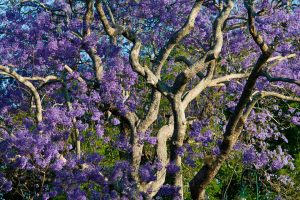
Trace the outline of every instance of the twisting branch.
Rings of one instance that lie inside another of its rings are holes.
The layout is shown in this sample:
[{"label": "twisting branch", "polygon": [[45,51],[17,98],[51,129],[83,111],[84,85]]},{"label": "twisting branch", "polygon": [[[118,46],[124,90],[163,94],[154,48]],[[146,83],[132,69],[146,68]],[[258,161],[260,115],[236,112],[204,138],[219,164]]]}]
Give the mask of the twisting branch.
[{"label": "twisting branch", "polygon": [[287,96],[279,93],[267,91],[262,91],[260,92],[259,92],[262,98],[267,97],[274,97],[284,100],[291,101],[300,102],[300,98],[298,97]]},{"label": "twisting branch", "polygon": [[205,65],[206,58],[207,53],[205,56],[196,62],[187,69],[180,73],[176,78],[174,84],[172,88],[174,94],[178,93],[182,93],[185,88],[186,84],[199,72],[204,69]]},{"label": "twisting branch", "polygon": [[2,71],[10,76],[14,78],[21,83],[27,87],[31,92],[34,98],[36,106],[36,119],[39,124],[42,121],[43,117],[42,112],[42,108],[41,99],[39,94],[35,86],[29,81],[24,77],[20,75],[16,72],[12,70],[11,69],[4,66],[0,65],[0,71]]},{"label": "twisting branch", "polygon": [[222,5],[222,9],[219,15],[214,22],[213,26],[214,32],[214,44],[211,51],[210,50],[207,54],[208,59],[204,61],[208,64],[209,67],[207,71],[208,71],[206,77],[202,77],[203,79],[192,89],[183,97],[183,104],[184,108],[186,108],[188,104],[202,92],[205,88],[209,86],[210,81],[213,77],[216,65],[215,61],[212,61],[216,59],[217,59],[221,51],[223,44],[223,28],[226,21],[228,19],[232,9],[234,5],[234,1],[230,0],[229,0],[224,8]]},{"label": "twisting branch", "polygon": [[166,96],[169,94],[171,89],[156,76],[148,67],[144,65],[144,66],[141,65],[139,60],[139,56],[141,45],[141,41],[133,32],[126,30],[123,34],[126,38],[132,42],[133,42],[133,46],[130,53],[130,62],[133,68],[133,70],[146,79],[147,83],[148,83],[156,89]]},{"label": "twisting branch", "polygon": [[133,43],[130,54],[130,62],[133,69],[136,72],[141,76],[146,79],[147,83],[148,83],[153,87],[159,91],[166,96],[170,93],[170,88],[157,77],[147,66],[143,65],[140,64],[139,57],[141,46],[142,45],[141,41],[137,35],[131,30],[118,25],[115,26],[117,27],[112,27],[109,22],[106,16],[100,0],[96,0],[96,9],[105,30],[109,36],[114,37],[118,35],[122,35],[131,42]]},{"label": "twisting branch", "polygon": [[115,20],[112,12],[111,9],[106,0],[104,2],[105,6],[108,11],[109,15],[113,25],[116,25],[116,21]]},{"label": "twisting branch", "polygon": [[255,21],[254,17],[255,13],[253,9],[253,3],[249,0],[245,0],[244,3],[245,6],[248,12],[248,21],[249,31],[253,39],[259,47],[261,50],[263,54],[269,53],[269,48],[267,44],[265,42],[262,37],[258,32],[255,25]]},{"label": "twisting branch", "polygon": [[[50,76],[42,77],[37,76],[29,77],[24,77],[23,76],[24,80],[31,81],[43,81],[41,82],[46,83],[50,81],[57,81],[58,79],[58,77],[53,75],[48,75]],[[12,78],[14,78],[13,76],[5,72],[1,72],[0,70],[0,74],[8,76]]]},{"label": "twisting branch", "polygon": [[155,74],[159,77],[160,77],[160,73],[163,65],[169,56],[174,47],[186,36],[189,34],[194,27],[196,17],[197,17],[201,7],[203,0],[196,0],[185,24],[176,32],[172,35],[164,47],[160,50],[159,54],[154,63],[154,67],[156,70]]},{"label": "twisting branch", "polygon": [[299,87],[300,85],[300,80],[290,79],[291,78],[277,77],[272,77],[267,71],[263,71],[265,72],[262,72],[261,76],[266,77],[269,82],[284,82],[298,85]]},{"label": "twisting branch", "polygon": [[243,128],[244,123],[243,114],[244,109],[248,103],[252,94],[256,81],[263,69],[264,65],[270,57],[272,52],[258,33],[255,26],[253,17],[252,13],[253,13],[252,7],[245,2],[245,5],[248,11],[248,20],[249,30],[251,35],[253,39],[261,49],[262,55],[258,59],[248,78],[243,90],[242,94],[239,100],[234,112],[230,118],[225,130],[224,137],[220,147],[220,154],[209,164],[205,164],[192,180],[191,179],[190,186],[193,199],[203,199],[205,188],[215,176],[218,172],[222,164],[227,158],[229,154],[237,140]]},{"label": "twisting branch", "polygon": [[158,115],[160,103],[161,97],[161,93],[156,91],[154,88],[152,91],[151,99],[152,98],[150,105],[150,106],[145,117],[140,123],[138,127],[138,130],[142,132],[145,132],[149,127],[150,126],[156,121]]},{"label": "twisting branch", "polygon": [[223,44],[223,32],[222,30],[225,22],[229,16],[234,5],[234,1],[233,0],[229,0],[227,3],[226,7],[224,8],[214,23],[214,38],[215,42],[213,50],[213,54],[214,58],[218,58],[219,55],[221,51]]},{"label": "twisting branch", "polygon": [[[74,70],[70,67],[68,65],[64,65],[64,69],[70,74],[73,74],[74,72]],[[86,81],[80,76],[76,77],[76,78],[80,83],[85,84],[86,84]]]},{"label": "twisting branch", "polygon": [[183,107],[186,108],[190,102],[198,96],[203,90],[209,86],[210,82],[213,77],[216,65],[216,63],[215,62],[211,63],[214,59],[217,59],[221,51],[223,44],[223,30],[224,24],[229,17],[230,14],[232,9],[233,9],[234,3],[232,0],[230,0],[225,7],[224,7],[219,15],[214,22],[213,26],[214,32],[214,44],[211,51],[207,53],[208,57],[208,59],[204,61],[209,65],[209,66],[207,75],[197,84],[194,88],[187,92],[187,93],[183,98]]},{"label": "twisting branch", "polygon": [[86,11],[84,16],[83,27],[83,37],[85,37],[91,34],[91,27],[90,27],[93,21],[94,14],[93,9],[93,1],[91,0],[85,0],[86,4]]},{"label": "twisting branch", "polygon": [[96,74],[96,79],[99,81],[101,81],[103,76],[103,70],[102,59],[97,55],[96,50],[97,49],[91,49],[87,51],[88,54],[92,60],[94,69]]},{"label": "twisting branch", "polygon": [[[227,6],[222,10],[220,14],[216,19],[214,25],[214,44],[210,51],[206,52],[203,57],[190,66],[190,68],[186,69],[177,76],[173,85],[172,90],[173,95],[170,99],[171,104],[174,117],[174,132],[172,136],[170,148],[170,161],[174,163],[181,168],[181,157],[176,154],[176,150],[182,147],[187,128],[187,122],[185,116],[185,110],[189,102],[197,96],[188,95],[188,101],[186,98],[187,96],[183,97],[183,93],[189,81],[194,78],[196,74],[200,72],[207,66],[207,73],[205,77],[198,83],[196,87],[198,90],[193,93],[195,94],[199,93],[207,87],[209,82],[213,77],[215,70],[216,64],[216,60],[220,54],[223,43],[223,36],[222,29],[225,21],[228,17],[233,7],[233,1],[228,1]],[[179,192],[183,199],[183,189],[182,174],[182,170],[179,170],[176,174],[172,176],[172,184],[180,187],[181,189]]]},{"label": "twisting branch", "polygon": [[[81,143],[79,137],[79,131],[77,127],[77,121],[75,117],[72,117],[71,120],[72,120],[72,124],[74,129],[74,132],[72,132],[71,137],[73,144],[76,148],[76,154],[79,159],[81,155]],[[66,73],[64,73],[64,76],[62,84],[63,84],[63,88],[64,96],[67,106],[68,111],[72,111],[73,109],[70,96],[68,90],[66,80]]]},{"label": "twisting branch", "polygon": [[[63,85],[63,81],[62,79],[52,75],[48,76],[51,77],[53,76],[53,78],[49,79],[48,80],[46,79],[44,80],[47,80],[46,82],[41,79],[44,79],[44,78],[39,77],[38,79],[40,79],[44,82],[36,89],[39,91],[48,85],[54,83],[59,83]],[[70,67],[68,65],[64,65],[64,68],[66,72],[68,72],[71,76],[74,72],[74,70]],[[81,83],[83,85],[87,85],[86,81],[80,76],[77,76],[73,78],[75,79]]]},{"label": "twisting branch", "polygon": [[246,22],[242,22],[240,23],[234,24],[230,26],[224,28],[224,30],[225,32],[230,31],[237,29],[245,29],[247,27],[247,23]]},{"label": "twisting branch", "polygon": [[[192,61],[191,61],[184,56],[179,56],[175,58],[175,62],[181,62],[185,63],[188,67],[192,67],[193,64]],[[201,79],[205,77],[205,76],[200,70],[197,74],[197,76]]]},{"label": "twisting branch", "polygon": [[[132,163],[134,168],[133,173],[134,178],[138,183],[138,172],[140,164],[142,154],[143,146],[138,140],[138,134],[143,134],[153,123],[157,118],[161,96],[161,93],[167,95],[169,90],[168,86],[161,82],[147,66],[141,66],[139,59],[139,55],[141,46],[141,42],[137,35],[130,30],[126,30],[125,28],[118,27],[118,29],[111,27],[103,9],[102,5],[100,1],[96,1],[96,7],[97,11],[100,16],[100,19],[103,25],[105,30],[109,36],[114,37],[122,34],[126,38],[133,43],[133,46],[130,53],[130,62],[133,70],[146,79],[146,81],[158,91],[153,91],[152,101],[145,117],[136,127],[137,123],[133,123],[131,127],[132,131],[131,141],[132,145]],[[110,13],[112,20],[113,18],[112,13]],[[115,27],[117,25],[113,22]]]},{"label": "twisting branch", "polygon": [[248,79],[244,88],[241,96],[233,114],[232,114],[226,127],[226,130],[224,134],[224,138],[220,148],[221,154],[210,164],[205,164],[201,169],[191,181],[190,184],[193,199],[203,199],[203,197],[199,197],[204,194],[205,188],[215,176],[219,170],[219,169],[223,163],[227,158],[233,146],[236,142],[243,127],[244,121],[242,117],[243,111],[249,100],[257,79],[258,78],[263,66],[266,62],[270,55],[271,54],[262,54],[259,58]]},{"label": "twisting branch", "polygon": [[96,0],[95,6],[98,14],[100,17],[100,19],[104,27],[104,29],[109,36],[114,37],[121,34],[123,32],[123,28],[120,26],[117,28],[111,26],[110,23],[107,18],[102,5],[101,0]]},{"label": "twisting branch", "polygon": [[218,84],[231,81],[233,79],[239,79],[248,77],[251,74],[247,73],[242,73],[240,74],[233,74],[227,75],[211,80],[209,86],[214,86]]},{"label": "twisting branch", "polygon": [[[134,169],[133,173],[133,177],[138,181],[139,179],[138,172],[139,169],[142,156],[142,153],[144,145],[143,144],[139,142],[139,138],[138,134],[144,134],[151,125],[156,121],[158,114],[160,103],[161,97],[161,93],[153,89],[152,92],[152,98],[149,109],[147,112],[146,116],[144,118],[141,122],[137,124],[135,123],[133,127],[133,132],[131,142],[132,140],[132,162]],[[134,127],[135,126],[136,126],[137,125],[136,131]]]},{"label": "twisting branch", "polygon": [[[130,54],[130,62],[133,70],[141,76],[156,90],[153,94],[152,101],[145,117],[140,123],[135,122],[131,127],[132,132],[131,136],[132,152],[132,159],[133,171],[132,175],[138,184],[139,186],[139,181],[138,172],[142,154],[143,146],[139,142],[138,138],[138,134],[145,132],[153,123],[157,118],[161,96],[161,94],[167,96],[170,92],[170,88],[164,83],[146,66],[141,65],[140,60],[139,62],[140,57],[139,57],[141,45],[141,41],[135,33],[130,30],[114,24],[114,27],[112,27],[107,19],[100,0],[96,0],[96,9],[105,30],[108,35],[114,38],[118,35],[123,35],[127,39],[133,43],[133,45]],[[112,13],[110,13],[112,20],[113,18]]]},{"label": "twisting branch", "polygon": [[162,164],[162,169],[157,172],[156,175],[156,180],[150,182],[144,186],[143,185],[143,190],[146,194],[148,190],[152,191],[149,195],[150,198],[153,198],[157,193],[162,185],[164,184],[166,176],[166,167],[169,161],[167,147],[167,142],[170,138],[171,137],[174,130],[174,120],[172,115],[169,119],[168,125],[166,125],[160,128],[157,134],[157,145],[156,149],[158,161]]},{"label": "twisting branch", "polygon": [[146,117],[142,122],[137,131],[133,132],[131,141],[132,145],[132,162],[134,170],[133,171],[133,176],[139,184],[138,171],[142,155],[143,145],[139,144],[138,134],[143,134],[154,121],[156,120],[158,112],[161,95],[160,93],[167,95],[169,94],[169,87],[165,85],[162,81],[157,78],[149,68],[140,64],[139,59],[139,55],[141,44],[140,40],[136,36],[126,32],[124,34],[126,38],[129,38],[134,44],[131,51],[130,56],[130,62],[133,69],[135,71],[147,80],[147,82],[157,90],[160,92],[155,91],[152,102],[150,108]]},{"label": "twisting branch", "polygon": [[0,123],[0,129],[2,129],[8,133],[8,134],[12,135],[12,131],[8,129],[5,125],[1,125]]},{"label": "twisting branch", "polygon": [[280,61],[292,58],[295,58],[296,56],[296,54],[290,54],[286,56],[280,56],[282,55],[272,57],[268,59],[267,63],[268,61],[268,63],[274,61]]},{"label": "twisting branch", "polygon": [[58,77],[53,75],[48,75],[50,76],[43,77],[39,77],[35,76],[31,77],[24,77],[25,80],[30,81],[43,81],[41,82],[46,83],[50,81],[54,81],[58,80]]},{"label": "twisting branch", "polygon": [[[83,38],[84,38],[88,37],[91,33],[91,25],[94,19],[94,13],[93,4],[93,0],[86,0],[86,11],[84,16],[83,27],[84,25],[83,32]],[[86,51],[91,59],[92,59],[93,65],[96,75],[96,80],[100,82],[102,78],[103,72],[102,60],[101,59],[97,54],[96,52],[97,52],[95,48],[91,48]]]},{"label": "twisting branch", "polygon": [[210,82],[210,80],[208,80],[204,78],[205,79],[203,79],[192,89],[186,93],[187,94],[183,96],[183,101],[182,99],[184,109],[188,106],[190,102],[194,100],[201,92],[209,86]]}]

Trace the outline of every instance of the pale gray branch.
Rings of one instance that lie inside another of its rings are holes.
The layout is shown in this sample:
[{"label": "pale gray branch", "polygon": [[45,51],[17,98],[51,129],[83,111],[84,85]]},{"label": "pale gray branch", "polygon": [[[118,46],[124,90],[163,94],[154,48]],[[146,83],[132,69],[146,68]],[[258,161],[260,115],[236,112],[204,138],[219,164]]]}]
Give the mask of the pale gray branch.
[{"label": "pale gray branch", "polygon": [[169,120],[169,124],[164,126],[159,129],[157,136],[157,147],[156,149],[158,161],[162,164],[162,169],[156,173],[156,180],[150,182],[143,187],[143,192],[147,192],[150,188],[152,192],[148,195],[152,198],[156,195],[162,185],[164,184],[166,176],[166,166],[167,166],[169,162],[168,153],[167,142],[170,138],[171,137],[174,130],[174,123],[173,116],[171,116]]},{"label": "pale gray branch", "polygon": [[280,61],[292,58],[295,58],[296,56],[296,54],[290,54],[286,56],[280,56],[282,55],[272,57],[267,60],[268,63],[274,61]]},{"label": "pale gray branch", "polygon": [[260,92],[259,92],[262,98],[267,97],[274,97],[284,100],[291,101],[300,102],[300,98],[299,97],[287,96],[279,93],[267,91],[262,91]]},{"label": "pale gray branch", "polygon": [[217,78],[216,78],[212,80],[211,81],[209,85],[210,86],[214,86],[224,82],[228,82],[232,80],[233,79],[237,79],[246,78],[251,74],[249,73],[243,73],[239,74],[233,74],[227,75]]},{"label": "pale gray branch", "polygon": [[234,112],[231,116],[228,123],[224,134],[224,138],[220,146],[220,154],[210,163],[205,164],[192,180],[191,179],[190,186],[193,199],[203,199],[203,196],[205,189],[218,172],[220,168],[223,163],[227,158],[238,138],[243,128],[244,123],[243,114],[244,109],[249,102],[251,96],[257,80],[259,76],[262,71],[263,67],[267,62],[270,57],[272,52],[258,33],[255,28],[254,21],[252,14],[252,8],[246,4],[245,5],[248,11],[248,18],[249,30],[251,35],[253,39],[259,46],[263,53],[258,59],[248,78],[243,90],[242,94],[239,100]]},{"label": "pale gray branch", "polygon": [[196,17],[197,17],[201,7],[203,0],[196,0],[191,11],[187,20],[183,26],[176,32],[172,35],[166,44],[160,51],[158,56],[155,61],[154,67],[156,70],[155,74],[159,77],[160,77],[160,73],[163,65],[169,56],[174,47],[186,36],[189,34],[194,27]]},{"label": "pale gray branch", "polygon": [[31,92],[34,98],[36,106],[36,118],[38,123],[42,121],[43,117],[42,112],[42,108],[41,99],[39,94],[36,88],[32,83],[22,76],[20,75],[16,72],[7,67],[0,65],[0,70],[8,74],[27,87]]}]

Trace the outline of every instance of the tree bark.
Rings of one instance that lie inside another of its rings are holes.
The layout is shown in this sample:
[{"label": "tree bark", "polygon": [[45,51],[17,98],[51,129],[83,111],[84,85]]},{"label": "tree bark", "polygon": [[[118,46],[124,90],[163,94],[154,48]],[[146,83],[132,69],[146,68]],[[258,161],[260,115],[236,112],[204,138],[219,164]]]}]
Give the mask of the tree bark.
[{"label": "tree bark", "polygon": [[170,150],[170,163],[174,164],[180,168],[180,170],[174,174],[170,174],[172,185],[180,187],[180,191],[179,192],[183,200],[183,190],[182,169],[182,157],[177,154],[177,150],[179,150],[183,145],[185,134],[186,134],[187,124],[185,116],[185,112],[181,99],[181,93],[174,96],[174,99],[171,100],[171,104],[174,118],[174,130],[171,141]]}]

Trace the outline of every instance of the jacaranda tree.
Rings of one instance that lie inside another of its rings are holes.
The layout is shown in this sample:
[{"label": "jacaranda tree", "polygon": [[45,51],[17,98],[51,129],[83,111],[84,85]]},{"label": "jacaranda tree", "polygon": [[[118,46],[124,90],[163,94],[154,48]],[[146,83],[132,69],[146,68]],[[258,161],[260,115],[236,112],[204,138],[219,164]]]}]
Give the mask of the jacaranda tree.
[{"label": "jacaranda tree", "polygon": [[285,0],[75,0],[1,0],[0,16],[0,190],[6,199],[50,199],[54,198],[81,199],[206,199],[208,189],[213,182],[220,186],[230,174],[218,173],[224,166],[233,161],[244,169],[255,171],[263,185],[284,187],[293,184],[291,178],[278,170],[291,171],[294,167],[293,158],[285,148],[288,141],[284,133],[286,126],[293,126],[295,131],[300,124],[300,68],[299,64],[300,40],[300,16],[299,1]]}]

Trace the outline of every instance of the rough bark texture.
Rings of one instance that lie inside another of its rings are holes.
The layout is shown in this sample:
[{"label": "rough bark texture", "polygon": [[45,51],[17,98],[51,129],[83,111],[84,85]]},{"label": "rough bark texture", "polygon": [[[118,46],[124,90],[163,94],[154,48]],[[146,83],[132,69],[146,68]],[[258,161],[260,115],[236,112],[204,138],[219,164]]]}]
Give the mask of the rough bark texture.
[{"label": "rough bark texture", "polygon": [[41,122],[43,118],[42,109],[42,105],[40,96],[36,87],[29,81],[24,77],[18,74],[18,73],[7,67],[3,66],[0,65],[0,71],[1,71],[7,74],[7,75],[12,77],[24,85],[29,89],[32,94],[33,98],[34,96],[36,111],[36,117],[37,123]]},{"label": "rough bark texture", "polygon": [[219,170],[224,161],[227,159],[243,128],[244,123],[245,119],[243,115],[244,113],[244,109],[247,105],[249,101],[256,82],[263,69],[264,64],[267,62],[271,55],[271,52],[269,48],[258,34],[254,25],[251,7],[247,5],[248,13],[249,17],[248,21],[250,34],[251,34],[254,40],[260,48],[262,52],[262,54],[258,59],[255,65],[250,74],[234,112],[230,118],[225,131],[223,141],[220,147],[220,154],[209,164],[205,164],[201,169],[191,181],[190,186],[192,197],[194,199],[203,199],[202,194],[207,186],[212,180],[215,176]]},{"label": "rough bark texture", "polygon": [[181,94],[177,95],[176,94],[174,98],[171,102],[172,109],[174,117],[174,130],[171,141],[170,150],[170,162],[171,162],[178,166],[180,169],[177,173],[170,175],[170,176],[172,180],[172,184],[181,188],[180,190],[180,194],[183,199],[183,190],[182,169],[182,161],[181,156],[178,155],[177,152],[183,145],[184,139],[186,133],[187,125],[187,121],[186,121],[184,109],[182,105],[181,98]]}]

